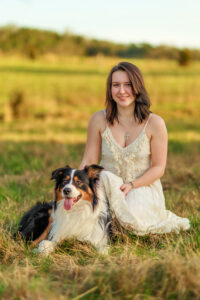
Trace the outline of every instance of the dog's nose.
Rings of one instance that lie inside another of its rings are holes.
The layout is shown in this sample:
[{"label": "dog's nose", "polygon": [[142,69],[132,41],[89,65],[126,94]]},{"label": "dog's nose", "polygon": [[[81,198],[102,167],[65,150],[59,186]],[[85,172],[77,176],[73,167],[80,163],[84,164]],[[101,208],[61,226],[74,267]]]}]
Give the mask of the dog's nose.
[{"label": "dog's nose", "polygon": [[63,189],[63,193],[66,195],[68,195],[71,191],[72,190],[68,187],[66,187]]}]

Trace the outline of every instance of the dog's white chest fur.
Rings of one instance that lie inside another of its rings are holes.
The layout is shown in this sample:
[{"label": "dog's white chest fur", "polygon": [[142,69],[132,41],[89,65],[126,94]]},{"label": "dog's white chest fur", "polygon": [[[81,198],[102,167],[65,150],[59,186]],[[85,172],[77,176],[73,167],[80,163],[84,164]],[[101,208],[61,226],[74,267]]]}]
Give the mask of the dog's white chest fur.
[{"label": "dog's white chest fur", "polygon": [[91,206],[87,201],[82,200],[74,207],[69,211],[63,210],[63,201],[60,202],[54,214],[53,219],[52,228],[50,232],[49,239],[53,241],[58,242],[67,238],[75,237],[80,240],[84,240],[88,239],[89,241],[93,230],[91,229],[96,228],[95,223],[97,223],[98,219],[92,211]]}]

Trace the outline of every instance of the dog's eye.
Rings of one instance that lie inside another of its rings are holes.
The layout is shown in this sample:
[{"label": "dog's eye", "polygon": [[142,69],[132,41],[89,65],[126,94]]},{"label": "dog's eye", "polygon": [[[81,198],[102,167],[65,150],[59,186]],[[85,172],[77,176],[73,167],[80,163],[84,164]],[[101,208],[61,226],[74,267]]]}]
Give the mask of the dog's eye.
[{"label": "dog's eye", "polygon": [[81,181],[79,180],[78,180],[74,183],[79,186],[81,185]]},{"label": "dog's eye", "polygon": [[64,185],[68,183],[70,181],[68,180],[64,180],[63,183]]}]

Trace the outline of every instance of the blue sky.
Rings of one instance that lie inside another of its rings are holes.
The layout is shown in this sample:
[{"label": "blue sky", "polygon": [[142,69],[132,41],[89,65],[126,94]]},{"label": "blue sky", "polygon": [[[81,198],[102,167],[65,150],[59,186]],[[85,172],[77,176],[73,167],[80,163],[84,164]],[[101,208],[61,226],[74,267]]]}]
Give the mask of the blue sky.
[{"label": "blue sky", "polygon": [[136,42],[134,43],[147,42],[155,45],[162,44],[174,45],[180,47],[200,48],[200,0],[106,0],[42,0],[0,0],[0,26],[11,24],[15,24],[19,26],[33,27],[54,30],[59,32],[63,32],[68,30],[78,34],[83,34],[85,36],[125,43]]}]

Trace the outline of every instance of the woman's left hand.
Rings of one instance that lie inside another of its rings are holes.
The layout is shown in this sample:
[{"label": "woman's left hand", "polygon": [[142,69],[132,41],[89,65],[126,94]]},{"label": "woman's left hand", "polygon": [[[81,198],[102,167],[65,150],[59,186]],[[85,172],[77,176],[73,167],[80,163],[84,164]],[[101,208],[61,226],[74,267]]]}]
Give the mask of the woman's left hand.
[{"label": "woman's left hand", "polygon": [[128,184],[123,184],[120,188],[120,190],[124,192],[125,196],[126,195],[130,192],[131,189],[132,191],[132,187],[130,183],[126,183]]}]

